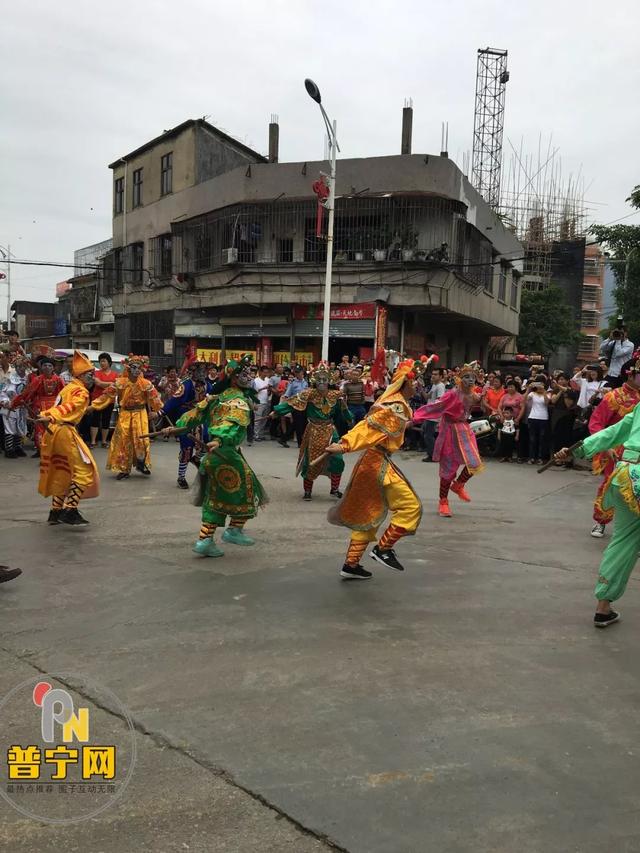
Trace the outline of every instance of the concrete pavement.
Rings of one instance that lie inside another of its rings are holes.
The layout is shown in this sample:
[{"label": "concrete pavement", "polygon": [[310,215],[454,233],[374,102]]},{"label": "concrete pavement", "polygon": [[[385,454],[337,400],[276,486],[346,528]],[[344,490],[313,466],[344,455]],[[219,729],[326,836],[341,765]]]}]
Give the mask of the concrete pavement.
[{"label": "concrete pavement", "polygon": [[[312,504],[301,502],[301,482],[293,479],[296,453],[269,442],[246,450],[272,501],[249,528],[259,544],[247,550],[227,545],[225,559],[201,560],[189,551],[199,526],[199,512],[175,486],[176,445],[155,443],[153,476],[118,483],[105,472],[101,497],[81,507],[92,522],[88,529],[50,528],[44,524],[48,507],[36,492],[37,462],[0,460],[6,495],[0,530],[3,562],[23,567],[23,577],[0,588],[0,696],[32,672],[82,671],[114,691],[128,708],[138,727],[142,761],[122,802],[92,822],[65,828],[31,825],[2,802],[1,845],[19,852],[74,847],[87,853],[186,850],[347,850],[353,853],[417,853],[421,851],[631,851],[640,849],[637,689],[640,600],[638,581],[633,577],[622,607],[624,622],[600,633],[592,629],[592,590],[603,542],[590,538],[590,506],[597,482],[586,473],[553,471],[539,477],[530,466],[488,464],[486,473],[471,482],[472,505],[452,499],[453,519],[436,517],[437,466],[421,463],[419,454],[399,454],[399,461],[424,501],[425,513],[419,533],[397,546],[407,572],[395,574],[364,558],[376,577],[365,584],[338,581],[348,532],[326,524],[329,481],[319,481]],[[189,782],[183,798],[165,780],[176,776]]]}]

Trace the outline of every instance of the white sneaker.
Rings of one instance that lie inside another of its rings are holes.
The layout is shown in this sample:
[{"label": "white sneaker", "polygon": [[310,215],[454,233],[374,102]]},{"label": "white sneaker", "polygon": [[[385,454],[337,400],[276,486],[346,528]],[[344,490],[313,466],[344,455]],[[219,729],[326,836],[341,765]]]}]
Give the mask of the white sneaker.
[{"label": "white sneaker", "polygon": [[600,523],[596,523],[591,531],[591,536],[595,538],[603,538],[605,533],[605,525]]}]

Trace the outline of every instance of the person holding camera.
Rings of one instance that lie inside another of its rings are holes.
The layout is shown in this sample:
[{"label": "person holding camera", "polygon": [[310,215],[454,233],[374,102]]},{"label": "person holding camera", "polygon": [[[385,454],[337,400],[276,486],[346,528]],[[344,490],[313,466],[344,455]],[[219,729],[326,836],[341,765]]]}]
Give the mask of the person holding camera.
[{"label": "person holding camera", "polygon": [[606,360],[608,364],[607,374],[605,380],[611,388],[618,388],[623,384],[624,378],[621,374],[623,365],[632,358],[634,351],[634,344],[628,339],[626,330],[622,323],[622,319],[618,318],[617,326],[610,333],[607,339],[600,345],[600,356]]}]

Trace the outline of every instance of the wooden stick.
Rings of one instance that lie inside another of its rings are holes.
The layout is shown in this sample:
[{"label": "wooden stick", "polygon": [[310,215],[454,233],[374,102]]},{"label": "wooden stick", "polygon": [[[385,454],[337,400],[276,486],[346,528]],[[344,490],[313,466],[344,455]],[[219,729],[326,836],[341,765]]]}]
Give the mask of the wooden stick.
[{"label": "wooden stick", "polygon": [[[556,462],[554,454],[548,461],[543,465],[537,469],[537,473],[542,473],[549,469]],[[576,449],[582,445],[582,440],[573,444],[566,449],[570,452]]]},{"label": "wooden stick", "polygon": [[318,457],[314,460],[310,461],[309,468],[312,468],[322,463],[329,457],[329,453],[325,452]]}]

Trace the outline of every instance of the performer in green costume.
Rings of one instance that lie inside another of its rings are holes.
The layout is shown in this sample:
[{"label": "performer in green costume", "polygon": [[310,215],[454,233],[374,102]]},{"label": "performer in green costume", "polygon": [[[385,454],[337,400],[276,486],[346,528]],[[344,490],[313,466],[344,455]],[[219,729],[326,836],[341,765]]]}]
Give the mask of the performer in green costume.
[{"label": "performer in green costume", "polygon": [[[605,485],[602,502],[605,509],[612,509],[614,514],[614,534],[604,553],[595,590],[595,596],[598,601],[594,622],[595,627],[605,627],[619,620],[620,615],[611,608],[611,603],[622,597],[640,552],[640,404],[618,422],[584,439],[581,445],[571,451],[565,447],[554,456],[558,461],[565,461],[571,453],[580,458],[590,458],[597,453],[617,448],[622,445],[624,449],[621,457]],[[640,373],[640,358],[630,373]]]},{"label": "performer in green costume", "polygon": [[201,425],[206,426],[209,440],[206,454],[200,463],[202,522],[199,538],[192,550],[201,556],[218,557],[224,554],[214,541],[215,529],[225,526],[227,515],[231,520],[221,539],[232,544],[250,546],[256,541],[244,533],[244,524],[256,515],[259,508],[267,502],[267,497],[257,477],[242,455],[239,446],[245,438],[251,415],[251,408],[254,402],[254,392],[250,388],[251,376],[249,371],[250,357],[246,356],[240,362],[230,361],[226,366],[224,379],[214,384],[213,393],[179,418],[175,428],[169,427],[161,431],[167,435],[183,434]]},{"label": "performer in green costume", "polygon": [[[339,437],[334,421],[339,411],[352,422],[351,414],[342,401],[342,393],[338,390],[330,390],[329,386],[333,378],[327,365],[322,362],[312,373],[310,379],[312,387],[282,402],[274,407],[271,418],[281,417],[294,411],[306,411],[308,421],[303,437],[299,452],[296,475],[302,475],[304,487],[303,500],[311,500],[313,485],[318,476],[323,475],[330,477],[330,495],[341,499],[342,494],[339,490],[340,481],[345,466],[342,454],[329,456],[323,453],[327,445],[339,441]],[[316,459],[321,459],[317,464],[311,465]]]}]

